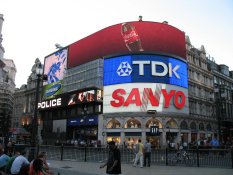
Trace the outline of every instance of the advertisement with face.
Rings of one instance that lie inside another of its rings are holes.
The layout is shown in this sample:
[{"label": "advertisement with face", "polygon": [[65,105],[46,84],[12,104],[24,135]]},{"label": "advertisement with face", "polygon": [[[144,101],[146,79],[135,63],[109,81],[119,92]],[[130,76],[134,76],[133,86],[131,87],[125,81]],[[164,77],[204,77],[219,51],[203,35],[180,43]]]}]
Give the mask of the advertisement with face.
[{"label": "advertisement with face", "polygon": [[94,99],[95,91],[93,90],[89,90],[91,91],[87,91],[79,92],[75,94],[70,95],[69,102],[68,100],[68,105],[73,105],[79,103],[85,102],[89,102],[94,101]]}]

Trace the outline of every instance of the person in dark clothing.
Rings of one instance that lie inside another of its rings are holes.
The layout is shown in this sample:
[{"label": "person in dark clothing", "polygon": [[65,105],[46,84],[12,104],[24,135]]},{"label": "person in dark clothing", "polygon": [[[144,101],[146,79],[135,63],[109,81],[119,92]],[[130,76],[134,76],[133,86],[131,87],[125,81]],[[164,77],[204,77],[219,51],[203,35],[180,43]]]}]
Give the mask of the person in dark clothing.
[{"label": "person in dark clothing", "polygon": [[103,167],[107,166],[106,173],[109,174],[114,174],[116,175],[121,174],[121,164],[120,151],[115,145],[115,143],[116,142],[112,141],[108,143],[109,147],[110,151],[109,149],[109,154],[107,163],[104,164],[99,167],[101,168],[105,168]]},{"label": "person in dark clothing", "polygon": [[146,166],[146,164],[149,168],[150,167],[151,159],[151,144],[149,140],[148,138],[144,146],[144,152],[145,156],[144,161],[144,166]]}]

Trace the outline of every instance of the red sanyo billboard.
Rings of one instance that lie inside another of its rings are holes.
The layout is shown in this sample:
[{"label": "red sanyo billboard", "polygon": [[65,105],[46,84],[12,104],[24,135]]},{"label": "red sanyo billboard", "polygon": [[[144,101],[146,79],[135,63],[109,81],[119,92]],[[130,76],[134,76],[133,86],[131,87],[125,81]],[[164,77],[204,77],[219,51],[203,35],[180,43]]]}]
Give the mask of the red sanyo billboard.
[{"label": "red sanyo billboard", "polygon": [[70,45],[69,47],[68,60],[68,67],[70,68],[90,61],[99,58],[117,54],[122,54],[136,52],[154,52],[171,54],[185,59],[186,57],[185,36],[184,32],[174,27],[167,24],[154,22],[149,22],[143,21],[141,22],[130,22],[117,24],[106,28],[99,31]]}]

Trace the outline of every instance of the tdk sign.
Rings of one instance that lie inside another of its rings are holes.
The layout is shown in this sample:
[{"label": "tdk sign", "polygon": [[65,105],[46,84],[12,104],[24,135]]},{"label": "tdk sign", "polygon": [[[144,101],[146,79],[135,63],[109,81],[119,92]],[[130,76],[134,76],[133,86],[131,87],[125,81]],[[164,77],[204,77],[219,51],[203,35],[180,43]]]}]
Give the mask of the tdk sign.
[{"label": "tdk sign", "polygon": [[[154,76],[160,76],[162,77],[167,75],[168,73],[169,77],[172,77],[173,73],[176,77],[176,78],[180,79],[180,77],[178,73],[177,74],[177,70],[178,70],[180,66],[179,65],[175,65],[173,68],[171,63],[167,63],[169,64],[167,66],[165,63],[157,61],[149,61],[145,60],[147,61],[133,61],[132,64],[135,64],[139,66],[139,75],[143,76],[144,74],[144,66],[147,65],[151,65],[151,75]],[[157,67],[158,67],[161,66],[163,70],[162,72],[157,72]]]},{"label": "tdk sign", "polygon": [[170,84],[188,88],[187,67],[187,63],[179,59],[171,57],[166,56],[154,55],[126,55],[128,56],[123,56],[106,59],[104,61],[104,86],[118,84],[142,82],[149,83],[159,83]]}]

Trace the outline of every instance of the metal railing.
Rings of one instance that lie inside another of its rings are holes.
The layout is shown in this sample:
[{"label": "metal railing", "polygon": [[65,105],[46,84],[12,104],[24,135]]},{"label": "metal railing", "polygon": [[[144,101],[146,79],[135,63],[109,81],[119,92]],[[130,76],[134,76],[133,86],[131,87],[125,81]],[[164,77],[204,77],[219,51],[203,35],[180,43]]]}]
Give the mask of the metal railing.
[{"label": "metal railing", "polygon": [[[205,167],[233,168],[233,149],[200,149],[190,149],[179,151],[172,149],[152,149],[151,154],[151,164],[158,165],[188,166]],[[49,160],[70,160],[74,161],[95,162],[103,162],[107,160],[108,156],[108,148],[104,147],[84,147],[66,146],[62,146],[40,145],[38,148],[38,152],[45,151]],[[132,149],[126,149],[120,148],[121,154],[121,162],[124,163],[132,164],[136,155]],[[30,147],[25,146],[26,149],[30,150]]]}]

